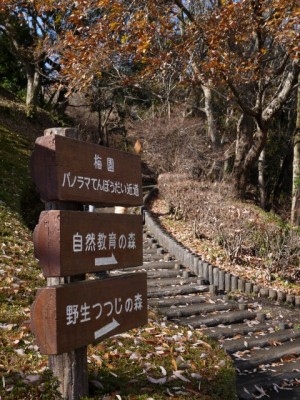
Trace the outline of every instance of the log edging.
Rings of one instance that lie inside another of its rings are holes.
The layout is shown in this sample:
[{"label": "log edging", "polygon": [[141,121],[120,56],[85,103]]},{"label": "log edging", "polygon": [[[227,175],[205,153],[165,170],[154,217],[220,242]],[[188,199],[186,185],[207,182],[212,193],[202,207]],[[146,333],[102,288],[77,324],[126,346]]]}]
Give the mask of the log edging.
[{"label": "log edging", "polygon": [[173,237],[154,219],[149,211],[143,210],[145,224],[150,232],[168,251],[177,261],[189,269],[198,276],[209,284],[214,286],[218,291],[235,292],[237,291],[249,295],[253,295],[257,297],[267,298],[281,303],[285,303],[291,306],[300,307],[300,296],[291,295],[284,291],[265,287],[261,287],[251,282],[225,271],[220,268],[213,265],[204,259],[201,255],[194,253]]}]

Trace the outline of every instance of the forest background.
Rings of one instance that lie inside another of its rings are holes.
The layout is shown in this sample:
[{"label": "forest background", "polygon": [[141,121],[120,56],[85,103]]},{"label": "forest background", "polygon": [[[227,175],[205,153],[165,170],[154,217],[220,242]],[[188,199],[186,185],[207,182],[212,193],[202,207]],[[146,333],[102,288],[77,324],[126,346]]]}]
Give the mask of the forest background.
[{"label": "forest background", "polygon": [[132,152],[134,142],[143,148],[143,160],[148,169],[143,173],[157,177],[166,217],[162,222],[184,241],[183,226],[188,226],[188,243],[198,238],[196,249],[212,261],[236,266],[242,274],[250,275],[246,266],[256,266],[262,279],[274,284],[292,284],[297,292],[299,276],[300,172],[299,17],[299,4],[296,0],[238,1],[207,0],[173,1],[113,1],[105,0],[75,1],[13,1],[3,0],[0,5],[0,84],[25,100],[27,117],[34,121],[39,107],[72,117],[86,140]]}]

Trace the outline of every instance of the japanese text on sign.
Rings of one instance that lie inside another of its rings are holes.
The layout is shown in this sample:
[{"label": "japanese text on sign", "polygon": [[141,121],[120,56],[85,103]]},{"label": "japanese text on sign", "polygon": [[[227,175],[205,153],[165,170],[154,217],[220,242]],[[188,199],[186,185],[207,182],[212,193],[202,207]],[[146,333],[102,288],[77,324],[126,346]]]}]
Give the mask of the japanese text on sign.
[{"label": "japanese text on sign", "polygon": [[98,191],[114,194],[121,195],[125,194],[126,195],[139,197],[139,191],[139,185],[134,183],[123,183],[119,181],[113,181],[106,179],[93,178],[82,176],[78,176],[76,175],[72,176],[71,172],[65,172],[63,178],[62,187],[75,188],[79,189],[85,188],[89,190]]},{"label": "japanese text on sign", "polygon": [[[102,158],[99,154],[95,154],[94,159],[94,165],[95,169],[100,170],[102,170],[103,166]],[[115,168],[115,163],[113,158],[109,157],[107,157],[106,162],[107,171],[110,172],[114,172]]]},{"label": "japanese text on sign", "polygon": [[[136,183],[123,183],[119,181],[113,181],[109,179],[105,179],[93,178],[85,176],[80,176],[74,175],[70,172],[64,172],[63,178],[62,187],[75,188],[80,189],[85,188],[89,190],[100,191],[108,193],[123,195],[122,194],[139,197],[139,185]],[[96,170],[103,170],[105,165],[107,172],[115,172],[115,162],[114,158],[110,157],[106,157],[106,163],[100,155],[101,154],[94,154],[93,165]]]},{"label": "japanese text on sign", "polygon": [[66,325],[74,325],[78,323],[82,323],[87,322],[92,320],[91,314],[91,310],[95,309],[97,313],[94,319],[96,320],[103,316],[108,317],[112,316],[116,316],[122,313],[130,313],[135,311],[139,311],[143,309],[143,301],[142,296],[139,292],[132,298],[130,297],[125,300],[119,297],[114,299],[113,301],[101,302],[96,303],[92,304],[88,304],[85,302],[82,304],[71,304],[66,306]]},{"label": "japanese text on sign", "polygon": [[102,232],[96,233],[88,233],[84,236],[78,232],[73,235],[73,252],[77,252],[103,250],[110,250],[123,249],[134,250],[136,247],[136,240],[135,233],[132,232],[127,235],[122,234],[118,236],[116,233],[112,232],[106,235]]}]

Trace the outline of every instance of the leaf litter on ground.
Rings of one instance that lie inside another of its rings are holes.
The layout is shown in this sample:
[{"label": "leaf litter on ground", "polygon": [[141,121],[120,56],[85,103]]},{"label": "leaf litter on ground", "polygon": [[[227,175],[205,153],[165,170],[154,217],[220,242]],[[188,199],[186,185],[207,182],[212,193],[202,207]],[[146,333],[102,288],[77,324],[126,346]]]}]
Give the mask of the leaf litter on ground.
[{"label": "leaf litter on ground", "polygon": [[[235,399],[234,389],[226,398],[226,390],[223,385],[227,386],[228,380],[225,384],[223,374],[227,375],[228,370],[234,386],[234,372],[232,368],[232,362],[214,342],[209,342],[200,331],[189,329],[168,324],[157,315],[155,319],[149,319],[148,325],[108,339],[100,344],[89,347],[89,358],[90,372],[95,382],[100,382],[103,388],[94,391],[99,395],[107,393],[109,386],[111,392],[118,392],[124,399],[139,399],[138,395],[150,394],[159,400],[170,396],[176,399],[183,399],[188,397],[192,399]],[[118,378],[114,382],[109,375],[113,371]],[[224,390],[223,394],[217,395],[220,388],[220,381]],[[134,382],[134,387],[128,387],[128,382]],[[101,370],[97,367],[101,363]],[[155,315],[153,310],[150,315]],[[205,357],[201,356],[205,353]]]}]

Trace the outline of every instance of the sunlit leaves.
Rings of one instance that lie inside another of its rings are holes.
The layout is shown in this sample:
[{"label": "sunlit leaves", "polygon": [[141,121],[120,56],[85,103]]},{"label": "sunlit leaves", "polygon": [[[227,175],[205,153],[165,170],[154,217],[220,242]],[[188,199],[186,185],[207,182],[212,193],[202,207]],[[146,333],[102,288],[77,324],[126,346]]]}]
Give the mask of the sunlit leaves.
[{"label": "sunlit leaves", "polygon": [[[35,21],[50,25],[56,36],[49,35],[50,30],[44,30],[47,34],[43,41],[36,44],[37,54],[43,49],[59,59],[61,63],[61,73],[64,81],[77,90],[90,84],[94,78],[105,73],[119,86],[145,79],[149,77],[153,80],[166,80],[166,76],[175,71],[181,82],[195,80],[229,78],[241,84],[257,81],[263,76],[272,76],[278,68],[283,56],[287,53],[294,60],[299,59],[299,8],[296,1],[281,0],[225,1],[211,2],[210,6],[204,5],[201,1],[191,2],[148,0],[142,2],[122,0],[56,1],[52,0],[44,1],[38,0],[34,2],[27,1],[21,3],[23,8],[35,14]],[[1,11],[16,12],[16,3],[4,0],[1,5]],[[19,18],[24,18],[25,12]]]},{"label": "sunlit leaves", "polygon": [[[252,2],[243,0],[238,2],[228,1],[218,2],[219,6],[208,8],[200,13],[192,14],[193,10],[188,10],[183,21],[181,17],[180,2],[164,2],[158,1],[132,2],[121,0],[112,2],[107,0],[100,1],[83,1],[74,3],[69,20],[74,26],[72,30],[62,35],[58,50],[62,56],[64,66],[63,71],[69,81],[80,85],[91,81],[98,71],[114,70],[121,81],[128,82],[128,72],[138,62],[145,66],[139,70],[139,77],[135,74],[135,79],[151,75],[153,79],[158,73],[157,67],[162,72],[169,63],[173,68],[180,68],[180,76],[188,80],[192,78],[190,66],[194,62],[205,72],[215,78],[230,75],[233,79],[237,78],[242,82],[258,79],[262,72],[269,73],[276,63],[270,63],[278,52],[289,51],[294,57],[298,46],[296,29],[299,16],[295,2],[272,0],[262,2],[257,0]],[[63,7],[71,7],[68,0]],[[134,79],[132,73],[130,79]]]},{"label": "sunlit leaves", "polygon": [[[251,1],[242,1],[229,3],[212,14],[210,22],[211,28],[207,28],[208,52],[208,61],[207,66],[214,69],[214,73],[220,72],[224,75],[230,76],[232,80],[243,83],[259,79],[262,74],[267,75],[273,74],[284,54],[289,53],[294,57],[299,41],[299,19],[297,26],[298,13],[295,2],[264,1]],[[277,64],[275,59],[280,60]]]}]

